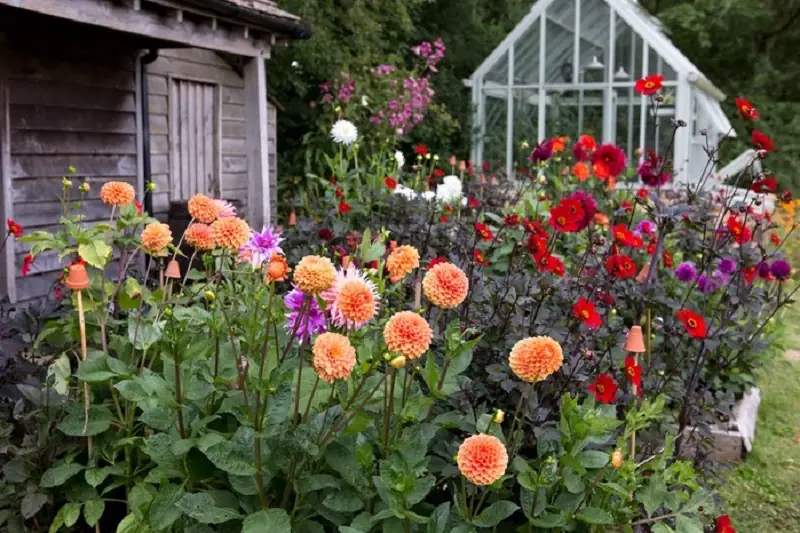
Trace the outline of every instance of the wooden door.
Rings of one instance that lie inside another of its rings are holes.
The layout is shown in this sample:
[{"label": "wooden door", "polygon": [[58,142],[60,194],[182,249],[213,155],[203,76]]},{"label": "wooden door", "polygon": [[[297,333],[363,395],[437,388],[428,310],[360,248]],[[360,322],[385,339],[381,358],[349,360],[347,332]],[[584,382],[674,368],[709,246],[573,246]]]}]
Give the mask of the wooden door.
[{"label": "wooden door", "polygon": [[218,101],[219,87],[215,84],[172,78],[170,90],[170,157],[171,161],[170,184],[170,201],[186,200],[199,193],[218,196],[221,192],[216,184],[218,180],[219,136],[219,106]]}]

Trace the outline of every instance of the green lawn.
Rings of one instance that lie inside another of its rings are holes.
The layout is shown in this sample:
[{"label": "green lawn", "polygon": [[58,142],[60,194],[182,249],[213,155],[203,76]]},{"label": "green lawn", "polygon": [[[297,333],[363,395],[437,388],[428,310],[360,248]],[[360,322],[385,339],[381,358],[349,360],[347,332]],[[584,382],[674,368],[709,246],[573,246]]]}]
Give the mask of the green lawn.
[{"label": "green lawn", "polygon": [[[738,532],[800,532],[800,362],[790,362],[779,355],[763,372],[760,381],[762,400],[759,413],[757,432],[753,450],[744,463],[738,466],[726,475],[719,494],[726,503],[723,512],[731,516]],[[783,322],[790,325],[785,332],[784,341],[787,347],[800,350],[800,313],[796,311],[784,315]]]}]

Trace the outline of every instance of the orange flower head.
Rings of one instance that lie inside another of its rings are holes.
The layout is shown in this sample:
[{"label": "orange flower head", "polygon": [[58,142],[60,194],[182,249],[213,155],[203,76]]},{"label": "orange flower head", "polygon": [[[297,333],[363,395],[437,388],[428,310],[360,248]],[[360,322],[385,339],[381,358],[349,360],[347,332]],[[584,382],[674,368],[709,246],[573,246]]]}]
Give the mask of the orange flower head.
[{"label": "orange flower head", "polygon": [[379,305],[379,299],[376,286],[362,271],[351,265],[346,269],[337,271],[332,287],[322,295],[330,312],[332,322],[339,327],[353,329],[359,329],[372,319],[377,312]]},{"label": "orange flower head", "polygon": [[144,229],[141,235],[141,241],[143,249],[150,254],[157,254],[166,248],[172,241],[173,237],[170,229],[168,225],[160,222],[154,222],[147,225]]},{"label": "orange flower head", "polygon": [[403,279],[415,269],[419,267],[419,254],[416,248],[407,245],[403,245],[396,248],[391,252],[387,259],[386,266],[389,273],[391,282],[396,283]]},{"label": "orange flower head", "polygon": [[423,317],[411,311],[404,311],[391,316],[384,329],[384,339],[389,349],[412,360],[418,358],[428,350],[432,336],[432,330]]},{"label": "orange flower head", "polygon": [[221,207],[219,203],[213,199],[201,194],[197,194],[190,199],[188,203],[188,208],[190,216],[195,220],[206,224],[210,224],[218,218],[221,212]]},{"label": "orange flower head", "polygon": [[274,253],[269,260],[264,278],[265,283],[281,281],[286,280],[291,269],[284,257],[276,253]]},{"label": "orange flower head", "polygon": [[232,251],[236,252],[246,244],[249,239],[251,232],[249,225],[242,219],[235,217],[216,219],[211,225],[216,246]]},{"label": "orange flower head", "polygon": [[479,486],[485,486],[493,484],[505,474],[508,464],[508,456],[506,448],[498,438],[492,435],[478,434],[470,437],[463,441],[458,450],[457,461],[459,471],[472,483]]},{"label": "orange flower head", "polygon": [[589,168],[587,164],[583,162],[579,162],[574,165],[572,169],[572,173],[576,176],[579,181],[584,182],[589,178],[590,172]]},{"label": "orange flower head", "polygon": [[524,381],[532,383],[543,380],[560,369],[563,363],[563,353],[560,344],[550,337],[543,336],[523,339],[517,342],[512,349],[509,359],[509,364],[513,372]]},{"label": "orange flower head", "polygon": [[347,337],[338,333],[326,332],[318,336],[314,343],[312,350],[312,365],[321,380],[331,383],[338,379],[348,379],[356,363],[356,353],[354,348]]},{"label": "orange flower head", "polygon": [[104,184],[101,189],[100,194],[101,199],[106,205],[117,206],[125,206],[133,203],[135,196],[135,190],[133,186],[127,183],[118,181],[112,181]]},{"label": "orange flower head", "polygon": [[184,236],[187,243],[198,251],[208,251],[213,249],[215,245],[213,231],[209,225],[200,223],[192,223],[187,229]]},{"label": "orange flower head", "polygon": [[595,213],[594,218],[596,223],[602,226],[608,226],[610,225],[610,221],[607,215],[606,215],[602,213]]},{"label": "orange flower head", "polygon": [[296,267],[293,276],[294,282],[299,290],[307,294],[312,295],[320,294],[331,287],[336,277],[336,271],[330,259],[324,257],[311,255],[302,258]]},{"label": "orange flower head", "polygon": [[461,269],[451,263],[439,263],[429,270],[426,274],[423,280],[423,290],[426,297],[436,306],[443,309],[453,309],[462,303],[465,299],[468,293],[469,283],[466,275]]},{"label": "orange flower head", "polygon": [[566,144],[570,140],[569,137],[564,136],[560,137],[557,137],[552,140],[552,150],[556,153],[563,152],[565,148]]}]

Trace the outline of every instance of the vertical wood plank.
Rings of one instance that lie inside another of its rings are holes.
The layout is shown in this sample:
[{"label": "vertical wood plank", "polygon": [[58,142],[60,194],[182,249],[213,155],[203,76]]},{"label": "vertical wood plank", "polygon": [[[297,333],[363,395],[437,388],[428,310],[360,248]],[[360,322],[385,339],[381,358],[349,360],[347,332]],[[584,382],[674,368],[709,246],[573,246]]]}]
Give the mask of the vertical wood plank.
[{"label": "vertical wood plank", "polygon": [[173,79],[169,79],[169,112],[167,118],[170,135],[170,158],[169,195],[171,199],[179,199],[180,191],[179,185],[181,172],[180,157],[179,102],[179,82]]},{"label": "vertical wood plank", "polygon": [[[214,155],[212,171],[214,179],[218,180],[219,192],[219,197],[224,197],[224,191],[225,185],[222,181],[222,97],[222,86],[216,85],[214,91],[214,97],[213,120],[214,128],[213,145]],[[244,216],[244,212],[239,215]]]},{"label": "vertical wood plank", "polygon": [[[11,181],[10,154],[9,98],[9,90],[1,74],[6,71],[3,59],[3,53],[0,49],[0,186],[0,220],[4,223],[6,219],[13,218],[12,186]],[[17,299],[16,288],[14,254],[14,242],[8,242],[0,256],[0,296],[7,295],[11,303],[16,303]]]},{"label": "vertical wood plank", "polygon": [[196,119],[197,97],[197,83],[186,82],[188,95],[186,112],[188,117],[188,136],[187,138],[189,150],[188,180],[190,184],[190,190],[188,196],[190,197],[198,193],[197,166],[198,157],[197,148],[197,123]]},{"label": "vertical wood plank", "polygon": [[213,170],[213,163],[215,156],[213,148],[214,128],[214,97],[215,87],[210,85],[205,87],[204,96],[203,116],[204,120],[204,142],[205,164],[204,171],[205,181],[209,194],[215,195],[216,193],[212,186],[214,177]]},{"label": "vertical wood plank", "polygon": [[246,145],[248,176],[248,201],[249,221],[251,226],[259,228],[263,225],[269,225],[271,220],[271,211],[269,173],[267,113],[267,76],[265,58],[262,54],[249,60],[244,67],[245,89]]},{"label": "vertical wood plank", "polygon": [[189,183],[188,181],[189,171],[188,124],[188,108],[187,104],[188,94],[188,84],[184,81],[180,81],[180,112],[179,116],[180,124],[180,139],[181,171],[180,175],[181,185],[181,194],[180,199],[189,199]]}]

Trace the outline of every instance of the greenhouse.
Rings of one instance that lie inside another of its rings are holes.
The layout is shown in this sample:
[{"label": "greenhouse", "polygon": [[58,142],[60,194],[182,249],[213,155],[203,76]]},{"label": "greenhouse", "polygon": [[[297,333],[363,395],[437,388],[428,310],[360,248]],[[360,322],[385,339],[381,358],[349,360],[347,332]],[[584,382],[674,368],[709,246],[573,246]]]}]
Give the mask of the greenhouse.
[{"label": "greenhouse", "polygon": [[[467,82],[472,91],[476,125],[472,153],[473,160],[488,163],[494,171],[506,172],[526,163],[527,152],[522,146],[553,137],[591,134],[599,141],[617,144],[625,151],[630,165],[638,164],[637,149],[652,150],[674,161],[675,183],[699,179],[708,163],[706,147],[715,148],[724,137],[735,135],[719,104],[726,96],[684,56],[662,31],[659,21],[645,12],[634,0],[539,0],[517,26],[484,61]],[[664,78],[664,102],[659,104],[656,118],[647,98],[634,91],[635,80],[650,74],[661,74]],[[684,120],[688,127],[679,128],[673,140],[673,120]]]}]

